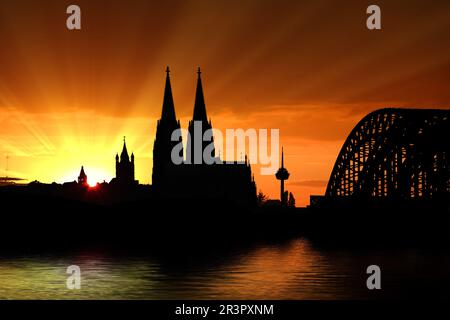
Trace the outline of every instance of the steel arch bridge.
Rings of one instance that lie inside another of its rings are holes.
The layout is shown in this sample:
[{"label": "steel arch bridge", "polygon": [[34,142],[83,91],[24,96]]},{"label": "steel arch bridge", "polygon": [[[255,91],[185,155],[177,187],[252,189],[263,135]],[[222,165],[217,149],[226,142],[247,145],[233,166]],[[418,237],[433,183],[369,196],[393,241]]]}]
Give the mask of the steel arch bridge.
[{"label": "steel arch bridge", "polygon": [[364,117],[351,132],[347,138],[338,156],[329,180],[325,196],[329,198],[366,198],[429,199],[441,195],[450,195],[450,169],[449,165],[450,151],[450,125],[449,120],[450,110],[392,109],[378,109]]}]

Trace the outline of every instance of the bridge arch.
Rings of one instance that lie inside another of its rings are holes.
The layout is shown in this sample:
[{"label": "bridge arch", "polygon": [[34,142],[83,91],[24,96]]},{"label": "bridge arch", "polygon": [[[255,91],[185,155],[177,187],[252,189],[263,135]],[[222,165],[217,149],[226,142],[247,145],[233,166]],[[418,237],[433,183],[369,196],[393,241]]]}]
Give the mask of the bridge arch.
[{"label": "bridge arch", "polygon": [[407,199],[418,198],[428,198],[450,193],[450,169],[449,165],[450,149],[450,125],[449,120],[450,110],[412,109],[401,109],[387,108],[374,111],[365,116],[354,128],[346,139],[334,165],[328,184],[325,196],[333,198],[340,197],[390,197]]}]

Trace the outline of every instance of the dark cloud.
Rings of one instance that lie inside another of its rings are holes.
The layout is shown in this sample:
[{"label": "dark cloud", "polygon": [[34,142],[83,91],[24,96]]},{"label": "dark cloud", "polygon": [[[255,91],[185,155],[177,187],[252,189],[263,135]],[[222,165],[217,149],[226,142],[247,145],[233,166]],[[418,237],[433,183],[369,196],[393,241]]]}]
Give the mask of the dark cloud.
[{"label": "dark cloud", "polygon": [[94,109],[100,113],[124,116],[134,113],[156,116],[160,111],[166,65],[171,65],[173,72],[173,89],[178,113],[183,116],[192,113],[196,66],[203,66],[208,107],[210,112],[223,112],[223,106],[242,114],[282,105],[340,105],[357,106],[357,113],[367,113],[373,104],[450,107],[449,96],[450,43],[443,36],[450,34],[450,3],[446,1],[377,1],[382,10],[382,31],[370,32],[365,28],[366,3],[354,0],[342,2],[319,0],[233,0],[157,1],[137,0],[123,1],[81,0],[76,3],[82,8],[82,31],[70,32],[65,27],[65,9],[70,1],[42,0],[37,7],[34,0],[3,2],[0,6],[0,37],[2,44],[0,55],[0,105],[13,105],[30,112],[40,112],[75,108]]}]

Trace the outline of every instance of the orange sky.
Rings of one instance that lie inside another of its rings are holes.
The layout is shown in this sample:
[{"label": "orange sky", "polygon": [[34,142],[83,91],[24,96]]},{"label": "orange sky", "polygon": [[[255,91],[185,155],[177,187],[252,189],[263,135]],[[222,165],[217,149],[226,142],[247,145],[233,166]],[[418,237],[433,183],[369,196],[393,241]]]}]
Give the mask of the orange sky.
[{"label": "orange sky", "polygon": [[[9,155],[9,174],[33,180],[62,182],[75,179],[82,164],[92,178],[109,180],[114,175],[114,155],[121,149],[122,137],[126,134],[129,148],[136,154],[136,176],[143,183],[151,183],[152,152],[156,123],[161,111],[165,65],[171,65],[172,85],[177,115],[185,128],[192,114],[197,66],[202,66],[207,109],[215,128],[279,128],[286,153],[286,165],[292,175],[286,187],[292,190],[301,205],[308,203],[310,194],[323,194],[335,159],[345,138],[357,121],[370,111],[384,106],[430,108],[450,108],[450,3],[446,1],[375,1],[382,8],[382,31],[368,31],[365,26],[367,1],[205,0],[188,1],[86,0],[70,1],[54,0],[17,0],[0,3],[0,176],[5,175],[6,155]],[[82,9],[82,31],[66,30],[66,7],[77,3]],[[278,197],[278,184],[274,177],[256,175],[258,188],[273,197]]]}]

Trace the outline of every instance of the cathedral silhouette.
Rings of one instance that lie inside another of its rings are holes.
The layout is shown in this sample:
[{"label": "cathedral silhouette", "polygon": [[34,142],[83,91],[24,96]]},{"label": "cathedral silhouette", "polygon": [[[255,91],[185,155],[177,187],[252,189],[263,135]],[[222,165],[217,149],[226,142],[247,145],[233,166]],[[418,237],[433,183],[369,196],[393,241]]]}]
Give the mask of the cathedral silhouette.
[{"label": "cathedral silhouette", "polygon": [[[197,199],[220,200],[241,205],[256,205],[256,186],[249,162],[245,156],[245,161],[236,161],[229,163],[216,162],[212,164],[200,163],[202,164],[193,163],[194,150],[204,152],[207,146],[214,142],[213,138],[209,141],[203,141],[204,133],[212,128],[211,120],[208,121],[200,68],[197,73],[198,75],[194,107],[193,116],[188,126],[188,135],[185,160],[180,164],[174,164],[171,156],[173,148],[182,142],[182,137],[177,141],[172,141],[172,133],[176,130],[181,128],[180,121],[176,119],[175,107],[172,92],[169,66],[166,70],[166,79],[161,117],[157,123],[156,137],[154,142],[153,157],[153,171],[152,178],[154,195],[161,198],[182,199]],[[208,152],[216,159],[215,149],[210,146]],[[201,123],[201,130],[194,130],[194,123]],[[201,141],[201,146],[195,145]],[[180,150],[181,157],[184,150]]]},{"label": "cathedral silhouette", "polygon": [[[179,200],[186,202],[192,201],[196,204],[206,204],[217,203],[242,206],[255,206],[257,202],[256,185],[248,159],[240,161],[223,161],[216,155],[213,136],[209,141],[204,141],[205,132],[212,129],[212,124],[207,115],[200,69],[199,67],[193,114],[192,120],[188,124],[188,137],[185,151],[183,147],[181,134],[178,140],[173,141],[172,136],[175,130],[181,129],[180,122],[176,117],[175,108],[170,79],[170,71],[167,66],[161,117],[157,122],[157,128],[153,151],[153,162],[152,185],[142,185],[135,178],[135,157],[133,152],[129,156],[126,141],[124,136],[122,152],[115,156],[116,176],[108,183],[99,183],[93,192],[89,192],[88,177],[83,165],[77,181],[67,182],[60,187],[53,183],[47,190],[66,198],[87,200],[92,202],[108,204],[141,200],[150,200],[165,205],[170,203],[177,204]],[[194,161],[194,151],[202,155],[206,152],[212,156],[213,164]],[[182,163],[173,163],[172,152],[177,145],[178,155]],[[45,186],[37,181],[30,184],[32,188],[45,190]],[[58,188],[55,192],[52,188]]]}]

